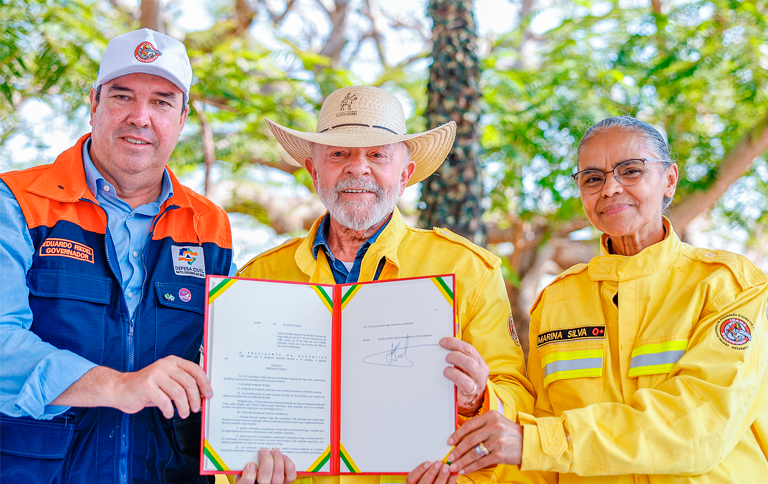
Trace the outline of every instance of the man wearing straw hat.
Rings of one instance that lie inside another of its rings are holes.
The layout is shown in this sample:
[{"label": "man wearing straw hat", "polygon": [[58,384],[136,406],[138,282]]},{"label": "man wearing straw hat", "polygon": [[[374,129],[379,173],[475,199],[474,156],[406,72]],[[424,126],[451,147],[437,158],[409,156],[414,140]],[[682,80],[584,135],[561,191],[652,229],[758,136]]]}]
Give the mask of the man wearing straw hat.
[{"label": "man wearing straw hat", "polygon": [[[458,297],[457,318],[462,332],[459,339],[445,338],[440,345],[450,351],[444,373],[457,387],[459,413],[463,422],[482,411],[497,410],[514,419],[516,412],[533,406],[532,387],[526,378],[523,357],[510,315],[510,308],[498,258],[467,240],[445,229],[421,230],[407,226],[395,204],[406,187],[423,180],[435,171],[449,153],[455,136],[455,122],[421,133],[407,134],[403,109],[396,97],[380,89],[366,86],[356,86],[336,90],[323,102],[315,134],[297,131],[266,121],[275,137],[296,162],[306,168],[328,213],[316,220],[306,237],[293,239],[252,259],[239,273],[242,277],[320,283],[345,283],[455,273]],[[446,482],[450,479],[447,465],[437,462],[423,464],[409,475],[409,482]],[[354,476],[354,482],[364,484],[402,482],[402,476]],[[478,481],[495,479],[490,469],[469,476]],[[536,477],[519,473],[507,477],[517,482],[528,482]],[[340,479],[342,483],[352,477],[312,478],[317,482]],[[488,452],[479,445],[478,452]]]},{"label": "man wearing straw hat", "polygon": [[[0,365],[2,372],[0,388],[0,481],[5,482],[90,482],[107,483],[208,482],[199,472],[201,395],[212,397],[211,385],[196,361],[202,339],[205,275],[230,273],[232,256],[230,228],[225,212],[181,184],[166,166],[187,118],[192,69],[183,43],[147,28],[115,37],[108,45],[90,96],[92,130],[50,164],[0,175]],[[284,483],[284,459],[277,451],[260,455],[261,474],[274,469],[277,482]],[[255,482],[256,467],[250,463],[241,482]],[[260,484],[269,484],[269,477],[260,474]]]}]

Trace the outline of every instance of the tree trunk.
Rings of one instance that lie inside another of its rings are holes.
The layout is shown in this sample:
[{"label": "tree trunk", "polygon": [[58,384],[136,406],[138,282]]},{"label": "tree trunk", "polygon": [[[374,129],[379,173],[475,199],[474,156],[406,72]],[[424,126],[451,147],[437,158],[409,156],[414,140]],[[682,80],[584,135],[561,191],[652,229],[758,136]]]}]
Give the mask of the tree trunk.
[{"label": "tree trunk", "polygon": [[727,153],[718,167],[718,172],[714,183],[704,191],[691,193],[678,204],[672,204],[670,218],[676,232],[682,233],[687,225],[698,215],[712,208],[732,184],[742,177],[754,159],[764,153],[768,147],[768,115],[766,115]]},{"label": "tree trunk", "polygon": [[480,148],[478,122],[481,112],[481,94],[479,84],[480,71],[476,49],[477,39],[471,1],[451,0],[430,0],[428,14],[433,20],[433,63],[430,68],[427,90],[428,100],[426,114],[428,127],[433,128],[453,120],[457,123],[457,135],[455,144],[447,159],[437,171],[423,182],[419,223],[423,227],[444,226],[460,234],[479,245],[486,245],[486,229],[481,220],[483,195],[482,172],[479,157]]},{"label": "tree trunk", "polygon": [[161,22],[161,14],[162,8],[160,4],[160,0],[142,0],[141,5],[140,24],[142,28],[148,28],[162,33],[166,33]]}]

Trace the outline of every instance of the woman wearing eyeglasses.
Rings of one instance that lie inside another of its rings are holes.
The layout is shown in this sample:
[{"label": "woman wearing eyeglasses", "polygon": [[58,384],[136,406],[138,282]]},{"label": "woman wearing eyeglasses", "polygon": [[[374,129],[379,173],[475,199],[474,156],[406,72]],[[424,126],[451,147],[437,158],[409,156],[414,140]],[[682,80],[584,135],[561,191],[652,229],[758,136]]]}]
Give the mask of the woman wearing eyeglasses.
[{"label": "woman wearing eyeglasses", "polygon": [[[651,126],[628,116],[602,120],[587,131],[578,149],[578,171],[574,176],[588,220],[601,232],[601,255],[564,272],[542,292],[531,310],[528,376],[537,391],[534,415],[520,413],[515,423],[492,411],[472,419],[453,434],[449,443],[458,443],[450,458],[452,469],[467,473],[492,464],[520,465],[523,470],[553,471],[552,481],[563,483],[768,483],[768,400],[766,299],[768,295],[768,277],[743,257],[723,251],[701,249],[682,243],[663,213],[674,195],[679,173],[660,134]],[[501,481],[504,467],[496,469]]]}]

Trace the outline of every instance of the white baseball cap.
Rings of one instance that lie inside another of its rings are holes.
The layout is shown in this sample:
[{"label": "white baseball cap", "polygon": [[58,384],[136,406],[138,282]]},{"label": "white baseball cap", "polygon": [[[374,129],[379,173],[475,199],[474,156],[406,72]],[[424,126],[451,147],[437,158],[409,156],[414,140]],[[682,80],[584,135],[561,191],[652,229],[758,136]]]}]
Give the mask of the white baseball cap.
[{"label": "white baseball cap", "polygon": [[145,28],[117,36],[110,41],[102,58],[97,79],[93,86],[95,88],[118,77],[135,73],[145,73],[159,76],[168,80],[175,84],[185,94],[185,101],[188,97],[192,78],[192,71],[189,58],[183,43],[173,38],[150,29]]}]

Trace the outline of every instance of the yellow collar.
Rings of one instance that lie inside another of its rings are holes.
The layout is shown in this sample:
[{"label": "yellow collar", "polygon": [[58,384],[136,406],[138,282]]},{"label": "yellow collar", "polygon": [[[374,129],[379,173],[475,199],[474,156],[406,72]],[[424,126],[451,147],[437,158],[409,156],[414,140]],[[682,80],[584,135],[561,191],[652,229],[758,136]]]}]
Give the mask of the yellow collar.
[{"label": "yellow collar", "polygon": [[[401,241],[405,234],[407,227],[398,209],[395,208],[391,219],[374,244],[370,246],[362,261],[359,282],[363,282],[372,280],[381,257],[385,257],[388,261],[396,267],[399,275],[399,266],[397,252]],[[333,280],[329,267],[323,276],[315,275],[322,267],[328,266],[327,261],[324,265],[317,263],[326,261],[323,251],[319,251],[317,260],[313,257],[312,248],[316,235],[322,224],[324,214],[314,222],[307,235],[302,241],[295,253],[295,261],[300,270],[310,276],[312,281],[318,282],[327,279],[327,275]]]},{"label": "yellow collar", "polygon": [[670,222],[665,216],[663,222],[667,232],[665,239],[642,250],[639,254],[632,256],[625,256],[610,254],[607,247],[608,236],[604,233],[601,237],[601,255],[592,259],[589,263],[588,272],[590,278],[595,281],[609,280],[616,281],[624,281],[649,275],[659,271],[680,252],[682,243],[673,230]]}]

